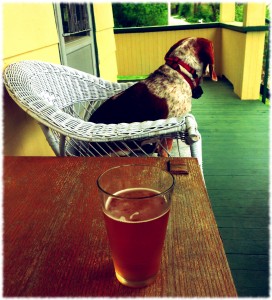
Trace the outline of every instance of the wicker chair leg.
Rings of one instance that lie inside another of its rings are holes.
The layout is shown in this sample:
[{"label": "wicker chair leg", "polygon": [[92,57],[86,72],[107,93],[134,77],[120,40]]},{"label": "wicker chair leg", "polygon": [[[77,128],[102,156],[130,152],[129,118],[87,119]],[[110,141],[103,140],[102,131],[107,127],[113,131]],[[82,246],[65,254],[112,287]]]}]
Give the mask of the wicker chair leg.
[{"label": "wicker chair leg", "polygon": [[199,137],[200,137],[198,141],[195,142],[190,145],[191,156],[194,157],[196,157],[198,160],[198,162],[201,168],[203,174],[203,168],[202,151],[202,139],[200,134],[199,132]]}]

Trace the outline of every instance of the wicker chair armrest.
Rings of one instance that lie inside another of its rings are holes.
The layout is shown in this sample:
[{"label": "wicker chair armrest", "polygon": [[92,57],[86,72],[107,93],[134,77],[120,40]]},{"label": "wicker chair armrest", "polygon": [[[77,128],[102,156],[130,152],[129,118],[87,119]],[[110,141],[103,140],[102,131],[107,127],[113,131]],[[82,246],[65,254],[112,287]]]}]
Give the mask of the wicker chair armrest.
[{"label": "wicker chair armrest", "polygon": [[[171,134],[178,132],[187,132],[187,127],[186,120],[187,118],[191,119],[191,114],[185,117],[164,119],[153,121],[138,122],[130,123],[108,124],[96,124],[91,122],[87,122],[72,116],[51,105],[47,105],[43,107],[44,103],[42,100],[31,104],[27,112],[40,123],[58,132],[63,135],[79,140],[91,142],[98,142],[121,141],[144,138],[144,139],[158,136],[167,135],[171,136]],[[188,131],[189,144],[197,140],[196,131],[191,129],[192,135]],[[38,114],[37,109],[40,110],[42,106],[42,114]]]},{"label": "wicker chair armrest", "polygon": [[27,106],[33,102],[40,99],[61,109],[68,107],[77,103],[90,103],[90,105],[102,104],[107,99],[112,96],[125,90],[136,82],[119,83],[108,81],[90,74],[62,65],[30,60],[31,61],[22,61],[10,64],[5,69],[3,73],[3,80],[7,90],[18,98],[22,106]]},{"label": "wicker chair armrest", "polygon": [[[57,155],[63,155],[64,151],[62,143],[65,143],[65,137],[87,142],[111,142],[136,140],[154,138],[172,137],[185,138],[187,144],[191,145],[200,139],[200,135],[197,129],[197,124],[195,118],[189,114],[183,117],[163,119],[154,121],[114,124],[96,124],[87,121],[95,109],[111,96],[123,91],[135,83],[134,82],[120,83],[116,83],[101,79],[93,75],[65,66],[36,61],[21,61],[10,65],[5,69],[3,75],[4,83],[9,94],[18,105],[20,107],[41,124],[42,129],[47,137],[49,143]],[[60,133],[60,138],[59,145],[52,146],[55,142],[55,138],[50,136],[48,128]],[[84,113],[82,114],[78,107],[84,108]]]},{"label": "wicker chair armrest", "polygon": [[[134,139],[146,138],[164,135],[170,135],[177,132],[187,132],[188,138],[187,143],[190,144],[198,140],[197,124],[193,116],[189,114],[184,117],[163,119],[154,121],[150,121],[130,123],[108,124],[96,124],[91,122],[87,122],[69,115],[53,105],[51,105],[41,99],[32,100],[29,104],[27,108],[17,99],[16,95],[10,93],[11,96],[19,106],[40,123],[58,132],[63,135],[83,141],[94,142],[122,141]],[[189,123],[190,125],[190,131],[186,130]]]}]

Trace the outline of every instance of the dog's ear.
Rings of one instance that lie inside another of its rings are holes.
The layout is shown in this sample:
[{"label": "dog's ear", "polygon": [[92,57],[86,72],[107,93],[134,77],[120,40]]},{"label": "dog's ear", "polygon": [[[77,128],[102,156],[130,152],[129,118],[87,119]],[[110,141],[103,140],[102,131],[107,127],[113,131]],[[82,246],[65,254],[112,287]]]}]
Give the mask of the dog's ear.
[{"label": "dog's ear", "polygon": [[213,81],[217,81],[217,79],[218,81],[217,76],[214,70],[214,64],[210,64],[209,67],[209,72],[211,77]]},{"label": "dog's ear", "polygon": [[206,39],[202,38],[197,38],[196,45],[197,54],[200,60],[200,61],[204,63],[204,66],[207,65],[209,66],[209,70],[210,76],[211,77],[213,81],[217,81],[217,76],[214,69],[214,54],[213,43],[210,41]]}]

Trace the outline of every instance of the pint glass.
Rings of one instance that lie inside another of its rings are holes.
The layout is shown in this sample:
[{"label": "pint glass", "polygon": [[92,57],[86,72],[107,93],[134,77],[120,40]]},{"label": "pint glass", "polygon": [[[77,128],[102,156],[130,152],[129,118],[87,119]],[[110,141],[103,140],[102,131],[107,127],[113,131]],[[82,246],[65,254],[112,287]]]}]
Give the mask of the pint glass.
[{"label": "pint glass", "polygon": [[103,173],[97,180],[98,188],[101,196],[103,213],[116,275],[117,279],[123,284],[130,287],[142,287],[151,284],[154,280],[159,269],[170,209],[171,199],[171,193],[174,186],[174,177],[168,172],[155,167],[139,165],[125,165],[112,168]]}]

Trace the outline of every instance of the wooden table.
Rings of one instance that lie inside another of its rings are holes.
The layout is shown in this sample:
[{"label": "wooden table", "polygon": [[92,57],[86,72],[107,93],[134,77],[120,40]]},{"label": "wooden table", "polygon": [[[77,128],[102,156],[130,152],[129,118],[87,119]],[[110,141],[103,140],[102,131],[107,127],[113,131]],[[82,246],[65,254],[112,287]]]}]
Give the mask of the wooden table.
[{"label": "wooden table", "polygon": [[140,289],[133,289],[123,286],[116,280],[108,246],[96,184],[96,178],[105,170],[116,165],[131,163],[141,163],[166,169],[168,159],[161,158],[104,158],[4,157],[4,296],[91,296],[142,297],[146,296],[161,297],[200,297],[237,296],[233,281],[206,189],[196,159],[192,158],[173,158],[170,162],[187,163],[188,174],[175,175],[176,183],[162,262],[160,271],[155,282],[151,286]]}]

